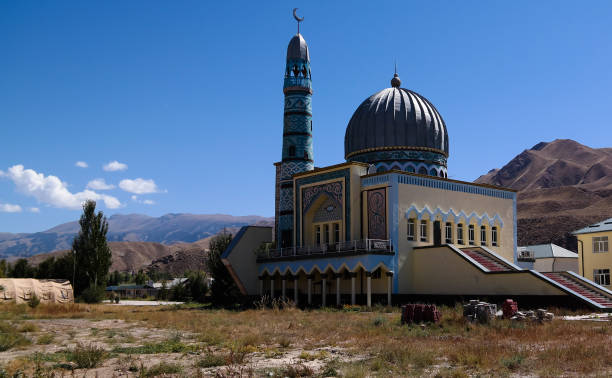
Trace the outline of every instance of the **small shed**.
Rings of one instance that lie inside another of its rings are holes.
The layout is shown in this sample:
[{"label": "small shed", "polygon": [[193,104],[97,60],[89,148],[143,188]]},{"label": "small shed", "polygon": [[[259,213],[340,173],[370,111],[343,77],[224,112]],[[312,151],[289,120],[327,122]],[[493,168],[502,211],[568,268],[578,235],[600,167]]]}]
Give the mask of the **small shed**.
[{"label": "small shed", "polygon": [[572,271],[578,274],[578,254],[557,245],[551,243],[549,244],[544,244],[528,246],[520,246],[517,250],[517,262],[520,267],[526,269],[535,270],[539,272],[555,272]]}]

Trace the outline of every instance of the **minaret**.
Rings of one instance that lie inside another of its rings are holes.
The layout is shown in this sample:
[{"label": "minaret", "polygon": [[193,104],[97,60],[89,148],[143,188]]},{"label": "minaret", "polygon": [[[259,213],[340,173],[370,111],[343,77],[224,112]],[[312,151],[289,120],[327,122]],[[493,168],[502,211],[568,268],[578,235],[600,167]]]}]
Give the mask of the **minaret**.
[{"label": "minaret", "polygon": [[275,164],[276,170],[275,225],[277,248],[293,247],[293,223],[294,212],[293,185],[292,176],[297,173],[313,170],[314,166],[312,140],[312,119],[311,100],[312,94],[310,64],[308,47],[305,40],[299,32],[299,23],[304,19],[296,17],[294,9],[294,16],[298,22],[298,32],[291,40],[288,45],[283,90],[285,96],[283,134],[282,161]]}]

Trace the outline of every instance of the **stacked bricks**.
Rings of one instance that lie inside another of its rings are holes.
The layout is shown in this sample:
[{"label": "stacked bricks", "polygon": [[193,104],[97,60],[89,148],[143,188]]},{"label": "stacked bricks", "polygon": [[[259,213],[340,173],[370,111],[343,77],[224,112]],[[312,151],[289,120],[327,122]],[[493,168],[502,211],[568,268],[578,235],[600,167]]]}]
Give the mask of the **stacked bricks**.
[{"label": "stacked bricks", "polygon": [[441,318],[441,314],[435,305],[415,304],[409,304],[401,306],[401,324],[407,324],[427,322],[435,323],[439,322]]},{"label": "stacked bricks", "polygon": [[508,319],[512,318],[518,311],[518,303],[514,301],[511,299],[506,299],[504,303],[502,304],[503,318]]}]

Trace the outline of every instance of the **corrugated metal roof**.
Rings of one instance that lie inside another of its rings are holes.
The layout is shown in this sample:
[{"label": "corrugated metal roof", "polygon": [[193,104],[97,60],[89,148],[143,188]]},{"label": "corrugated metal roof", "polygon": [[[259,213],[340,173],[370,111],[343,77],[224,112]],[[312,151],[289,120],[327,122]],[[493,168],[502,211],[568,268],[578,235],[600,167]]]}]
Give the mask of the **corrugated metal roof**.
[{"label": "corrugated metal roof", "polygon": [[612,231],[612,218],[603,221],[586,227],[573,232],[574,235],[598,232]]},{"label": "corrugated metal roof", "polygon": [[578,254],[557,245],[553,244],[540,244],[542,245],[522,246],[518,247],[518,251],[528,250],[533,252],[536,259],[541,258],[563,257],[568,258],[577,258]]}]

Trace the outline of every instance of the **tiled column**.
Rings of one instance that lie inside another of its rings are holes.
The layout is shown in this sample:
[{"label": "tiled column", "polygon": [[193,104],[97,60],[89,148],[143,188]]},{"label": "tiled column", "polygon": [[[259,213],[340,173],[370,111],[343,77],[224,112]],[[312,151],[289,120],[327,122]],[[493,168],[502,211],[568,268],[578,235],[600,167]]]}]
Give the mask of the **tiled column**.
[{"label": "tiled column", "polygon": [[341,301],[340,286],[341,275],[339,274],[337,274],[335,275],[336,279],[336,305],[339,306],[341,305]]},{"label": "tiled column", "polygon": [[367,307],[371,309],[371,272],[366,272],[367,282]]},{"label": "tiled column", "polygon": [[321,274],[322,284],[322,307],[326,307],[326,296],[327,295],[326,288],[326,282],[327,274]]},{"label": "tiled column", "polygon": [[286,276],[282,276],[281,278],[281,282],[282,286],[281,285],[282,290],[281,293],[281,297],[284,301],[286,298]]},{"label": "tiled column", "polygon": [[355,305],[356,303],[356,279],[357,273],[352,272],[350,273],[351,281],[351,305]]},{"label": "tiled column", "polygon": [[309,275],[307,275],[307,301],[308,305],[312,305],[312,281],[313,275],[311,274]]},{"label": "tiled column", "polygon": [[392,283],[393,273],[392,271],[388,271],[387,273],[386,271],[387,281],[387,305],[390,306],[392,305],[392,299],[391,301],[392,293]]}]

